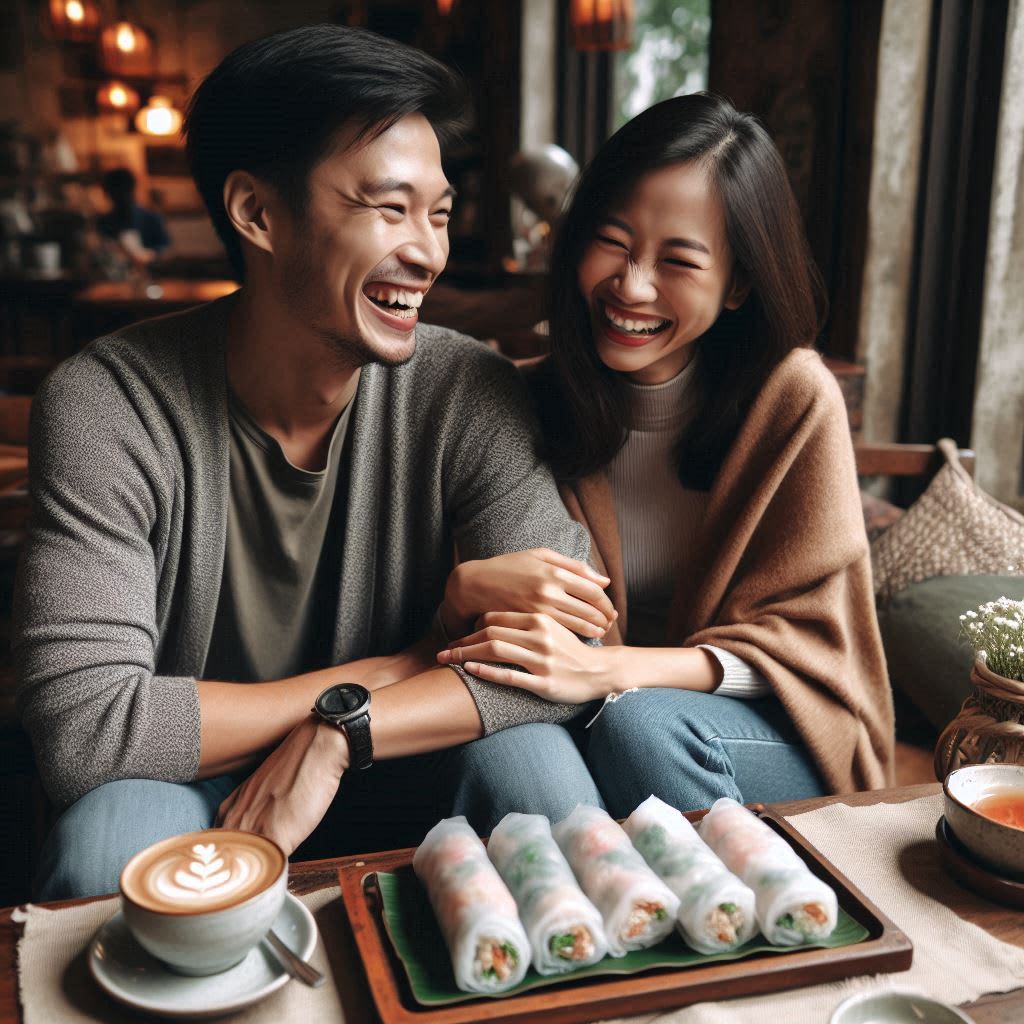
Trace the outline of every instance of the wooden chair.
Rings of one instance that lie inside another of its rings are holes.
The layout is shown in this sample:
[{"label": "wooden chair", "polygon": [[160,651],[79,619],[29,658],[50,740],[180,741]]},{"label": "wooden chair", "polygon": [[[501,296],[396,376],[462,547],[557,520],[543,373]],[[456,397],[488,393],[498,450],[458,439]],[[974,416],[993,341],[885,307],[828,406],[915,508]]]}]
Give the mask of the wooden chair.
[{"label": "wooden chair", "polygon": [[[901,477],[932,476],[945,461],[937,445],[885,443],[857,441],[854,446],[857,471],[859,476],[882,476]],[[973,476],[976,459],[974,451],[970,449],[958,449],[960,462],[968,473]]]}]

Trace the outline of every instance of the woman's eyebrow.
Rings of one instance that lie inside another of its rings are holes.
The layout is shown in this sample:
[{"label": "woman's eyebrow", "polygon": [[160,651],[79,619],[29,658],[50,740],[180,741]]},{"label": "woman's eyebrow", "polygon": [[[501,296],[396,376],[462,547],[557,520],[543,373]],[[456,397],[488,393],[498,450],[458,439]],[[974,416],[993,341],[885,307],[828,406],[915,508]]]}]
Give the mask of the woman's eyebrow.
[{"label": "woman's eyebrow", "polygon": [[683,248],[692,250],[711,256],[710,250],[702,243],[695,240],[683,238],[671,238],[664,241],[665,246]]},{"label": "woman's eyebrow", "polygon": [[[696,240],[685,238],[674,237],[667,239],[662,243],[666,246],[689,249],[710,256],[710,250],[702,243]],[[613,216],[605,216],[600,223],[616,227],[632,237],[634,233],[632,229],[625,221]]]},{"label": "woman's eyebrow", "polygon": [[600,222],[600,224],[610,225],[618,228],[628,234],[632,236],[633,232],[630,226],[625,222],[613,216],[605,216]]}]

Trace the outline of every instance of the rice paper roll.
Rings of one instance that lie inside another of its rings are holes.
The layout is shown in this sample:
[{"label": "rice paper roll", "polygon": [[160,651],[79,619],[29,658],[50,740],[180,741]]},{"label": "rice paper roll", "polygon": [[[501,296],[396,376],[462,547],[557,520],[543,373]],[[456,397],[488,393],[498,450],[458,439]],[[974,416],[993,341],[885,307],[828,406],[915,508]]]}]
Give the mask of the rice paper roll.
[{"label": "rice paper roll", "polygon": [[674,927],[680,901],[651,869],[633,846],[623,829],[603,809],[579,804],[570,815],[552,828],[553,836],[567,859],[584,892],[601,912],[609,954],[618,958],[631,951],[650,947],[663,939]]},{"label": "rice paper roll", "polygon": [[463,816],[442,820],[429,831],[414,855],[413,868],[425,887],[449,951],[457,985],[462,991],[486,994],[500,992],[515,986],[523,979],[529,962],[529,943],[518,917],[515,901],[489,859],[482,843]]},{"label": "rice paper roll", "polygon": [[653,795],[635,809],[622,826],[634,845],[650,866],[680,901],[676,927],[688,945],[699,953],[711,954],[733,950],[751,938],[757,928],[754,892],[730,871],[700,837],[692,825],[679,811]]},{"label": "rice paper roll", "polygon": [[552,836],[550,823],[545,816],[512,812],[506,815],[493,831],[488,842],[488,855],[512,893],[531,946],[533,967],[542,975],[558,974],[595,963],[604,957],[607,947],[601,914],[580,888],[567,861]]},{"label": "rice paper roll", "polygon": [[701,823],[700,835],[730,869],[755,892],[758,923],[769,943],[786,946],[821,940],[830,935],[837,923],[838,907],[835,891],[812,873],[786,841],[755,815],[734,800],[723,798],[716,801]]}]

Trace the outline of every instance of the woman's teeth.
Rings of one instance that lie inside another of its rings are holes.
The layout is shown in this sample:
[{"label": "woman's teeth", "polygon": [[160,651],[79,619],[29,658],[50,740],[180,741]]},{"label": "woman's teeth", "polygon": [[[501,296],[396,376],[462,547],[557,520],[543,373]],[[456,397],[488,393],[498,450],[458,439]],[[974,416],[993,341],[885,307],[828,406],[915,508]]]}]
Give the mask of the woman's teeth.
[{"label": "woman's teeth", "polygon": [[604,306],[603,311],[607,320],[620,331],[638,336],[651,335],[659,332],[672,322],[669,320],[652,321],[648,319],[636,320],[629,318],[624,318],[614,313],[608,306]]}]

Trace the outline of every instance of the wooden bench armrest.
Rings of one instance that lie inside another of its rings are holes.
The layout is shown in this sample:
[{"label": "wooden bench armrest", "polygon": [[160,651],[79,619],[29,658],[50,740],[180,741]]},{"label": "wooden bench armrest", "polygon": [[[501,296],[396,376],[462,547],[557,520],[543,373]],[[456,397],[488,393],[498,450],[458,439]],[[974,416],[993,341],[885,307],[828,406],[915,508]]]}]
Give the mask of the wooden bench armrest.
[{"label": "wooden bench armrest", "polygon": [[[932,475],[942,464],[943,458],[937,446],[924,444],[875,443],[859,441],[854,444],[857,472],[861,476],[911,476]],[[969,449],[959,449],[958,453],[961,464],[967,472],[973,476],[976,457],[974,451]]]}]

